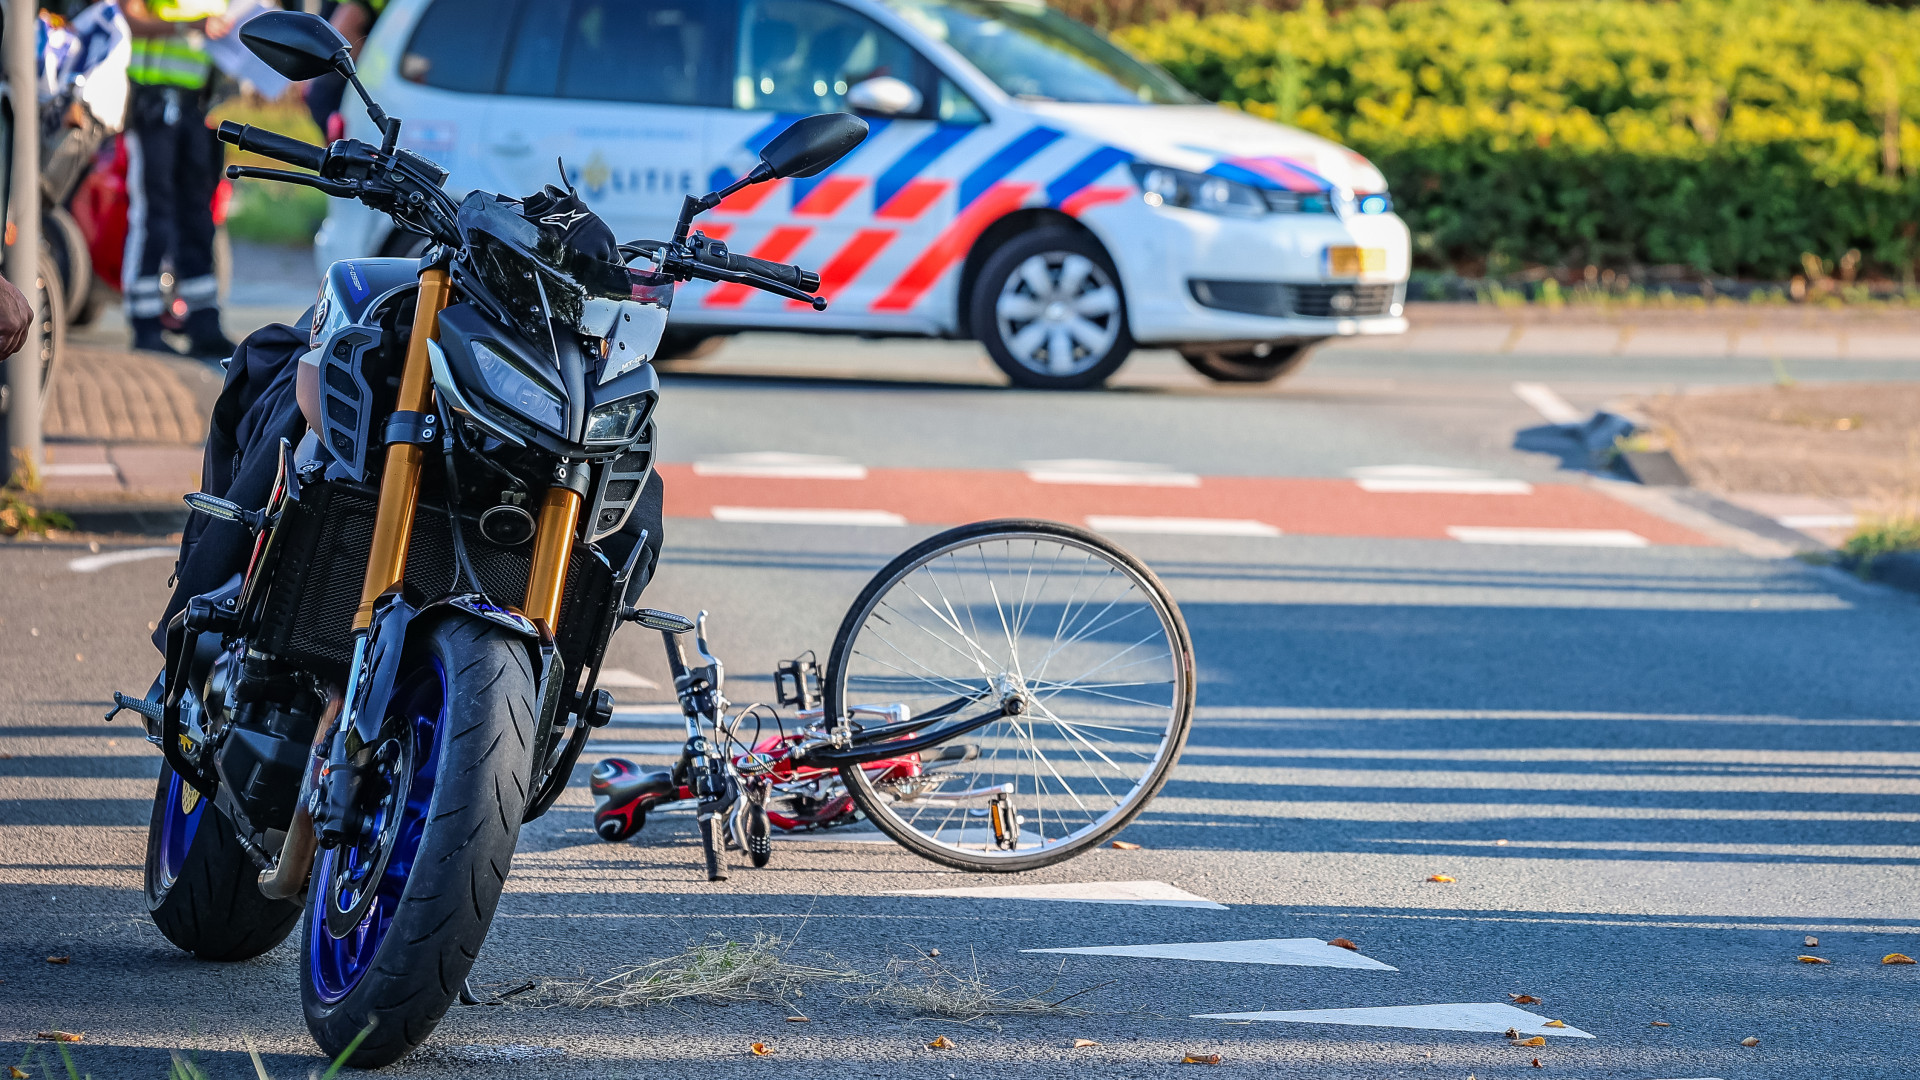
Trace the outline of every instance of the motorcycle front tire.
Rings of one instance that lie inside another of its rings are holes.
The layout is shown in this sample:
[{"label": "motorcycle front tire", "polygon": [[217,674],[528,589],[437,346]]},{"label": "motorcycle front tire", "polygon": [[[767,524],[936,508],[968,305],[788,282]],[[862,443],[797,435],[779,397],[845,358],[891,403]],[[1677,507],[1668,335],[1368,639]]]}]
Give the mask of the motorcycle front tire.
[{"label": "motorcycle front tire", "polygon": [[342,939],[330,937],[325,916],[327,851],[315,863],[302,930],[302,999],[309,1032],[323,1051],[337,1060],[363,1031],[367,1033],[346,1062],[354,1068],[377,1068],[394,1062],[424,1042],[460,994],[486,936],[508,874],[527,802],[535,723],[536,673],[525,640],[479,619],[454,617],[426,626],[416,623],[396,683],[395,699],[416,680],[437,678],[443,697],[434,726],[437,764],[426,767],[433,784],[429,803],[417,811],[410,805],[406,827],[418,837],[403,884],[391,906],[374,914],[380,934],[367,953],[351,957],[353,974],[342,977]]}]

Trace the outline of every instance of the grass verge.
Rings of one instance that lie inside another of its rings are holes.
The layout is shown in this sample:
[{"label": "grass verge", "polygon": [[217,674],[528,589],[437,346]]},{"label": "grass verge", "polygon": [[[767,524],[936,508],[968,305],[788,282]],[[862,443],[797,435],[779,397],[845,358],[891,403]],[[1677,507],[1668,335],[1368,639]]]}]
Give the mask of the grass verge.
[{"label": "grass verge", "polygon": [[1862,579],[1870,579],[1873,575],[1874,563],[1883,556],[1898,552],[1920,550],[1920,519],[1908,517],[1896,517],[1870,520],[1860,524],[1843,545],[1842,552],[1847,562]]}]

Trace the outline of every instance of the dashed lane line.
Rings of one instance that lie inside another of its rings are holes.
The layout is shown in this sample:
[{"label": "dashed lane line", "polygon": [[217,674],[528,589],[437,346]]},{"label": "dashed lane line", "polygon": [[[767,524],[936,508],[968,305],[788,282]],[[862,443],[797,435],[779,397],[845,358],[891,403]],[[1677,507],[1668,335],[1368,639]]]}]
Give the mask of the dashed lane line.
[{"label": "dashed lane line", "polygon": [[1226,536],[1275,537],[1282,535],[1281,529],[1260,521],[1247,519],[1106,515],[1091,515],[1086,518],[1087,526],[1099,532]]},{"label": "dashed lane line", "polygon": [[1195,1014],[1192,1018],[1240,1021],[1255,1021],[1421,1029],[1425,1030],[1503,1032],[1510,1029],[1522,1034],[1592,1039],[1596,1037],[1576,1027],[1545,1027],[1549,1018],[1503,1003],[1450,1003],[1367,1008]]},{"label": "dashed lane line", "polygon": [[712,519],[724,522],[739,523],[873,527],[902,527],[908,523],[903,515],[883,510],[863,509],[714,506],[711,510]]},{"label": "dashed lane line", "polygon": [[1160,881],[1107,881],[1097,882],[1043,884],[916,890],[889,890],[887,895],[975,899],[1002,899],[1055,902],[1072,902],[1227,910],[1226,906]]},{"label": "dashed lane line", "polygon": [[86,556],[71,560],[68,565],[70,571],[78,573],[92,573],[112,566],[177,555],[180,549],[176,546],[129,549]]},{"label": "dashed lane line", "polygon": [[1024,953],[1039,953],[1152,958],[1214,962],[1391,971],[1398,969],[1353,951],[1313,938],[1294,938],[1065,948],[1023,949]]},{"label": "dashed lane line", "polygon": [[1593,529],[1471,526],[1450,526],[1445,530],[1452,538],[1468,544],[1573,547],[1641,548],[1649,547],[1649,541],[1638,533],[1622,529]]}]

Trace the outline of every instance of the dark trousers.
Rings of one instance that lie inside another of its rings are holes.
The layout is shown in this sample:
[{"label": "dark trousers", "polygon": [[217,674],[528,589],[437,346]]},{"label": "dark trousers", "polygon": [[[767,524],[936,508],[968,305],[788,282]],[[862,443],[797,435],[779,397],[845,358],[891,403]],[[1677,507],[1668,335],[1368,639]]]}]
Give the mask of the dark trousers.
[{"label": "dark trousers", "polygon": [[207,127],[201,92],[135,84],[132,89],[127,130],[129,165],[129,199],[127,248],[122,280],[130,319],[156,319],[162,314],[160,276],[163,259],[171,262],[177,296],[186,301],[190,311],[217,307],[217,284],[214,269],[215,230],[211,205],[223,159],[214,132]]}]

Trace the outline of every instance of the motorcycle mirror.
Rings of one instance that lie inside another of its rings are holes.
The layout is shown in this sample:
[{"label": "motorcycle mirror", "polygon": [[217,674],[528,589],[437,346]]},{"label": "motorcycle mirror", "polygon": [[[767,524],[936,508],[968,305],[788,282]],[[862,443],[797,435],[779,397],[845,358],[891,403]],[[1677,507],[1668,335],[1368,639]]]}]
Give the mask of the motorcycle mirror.
[{"label": "motorcycle mirror", "polygon": [[770,142],[760,153],[761,160],[771,172],[771,178],[805,178],[818,174],[857,146],[868,134],[869,126],[865,120],[847,113],[825,113],[803,118],[790,125]]},{"label": "motorcycle mirror", "polygon": [[662,610],[649,608],[623,608],[621,612],[622,618],[653,630],[676,634],[684,634],[694,630],[696,624],[685,616]]},{"label": "motorcycle mirror", "polygon": [[248,20],[240,30],[240,37],[246,47],[276,72],[293,81],[306,81],[336,72],[344,76],[352,75],[354,70],[349,43],[328,22],[313,14],[293,11],[268,11]]}]

